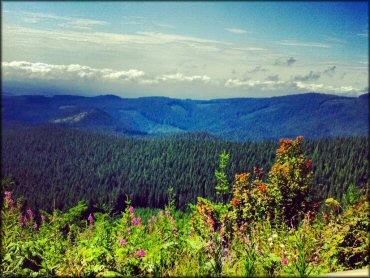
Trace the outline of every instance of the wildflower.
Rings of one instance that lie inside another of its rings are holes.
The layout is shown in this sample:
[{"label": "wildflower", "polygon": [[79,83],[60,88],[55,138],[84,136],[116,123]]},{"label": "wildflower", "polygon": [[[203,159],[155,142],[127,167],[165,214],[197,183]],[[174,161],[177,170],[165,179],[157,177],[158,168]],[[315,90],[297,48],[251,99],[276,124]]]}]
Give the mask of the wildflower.
[{"label": "wildflower", "polygon": [[212,216],[210,216],[209,219],[209,221],[213,231],[215,231],[215,222]]},{"label": "wildflower", "polygon": [[232,201],[232,205],[234,206],[238,206],[239,202],[240,204],[240,199],[236,198],[235,197]]},{"label": "wildflower", "polygon": [[92,214],[90,212],[89,218],[88,216],[88,220],[90,223],[91,224],[94,222],[94,218]]},{"label": "wildflower", "polygon": [[134,213],[134,209],[131,205],[129,209],[130,213]]},{"label": "wildflower", "polygon": [[26,225],[29,221],[27,217],[23,217],[23,221]]},{"label": "wildflower", "polygon": [[225,228],[223,225],[222,228],[220,230],[220,235],[222,238],[225,232]]},{"label": "wildflower", "polygon": [[271,241],[269,245],[271,248],[273,245],[273,243]]},{"label": "wildflower", "polygon": [[312,160],[309,160],[306,165],[306,168],[309,169],[311,168],[312,164]]},{"label": "wildflower", "polygon": [[134,217],[132,220],[132,225],[135,226],[139,224],[139,223],[138,219]]},{"label": "wildflower", "polygon": [[146,251],[142,249],[138,251],[137,251],[136,255],[138,256],[136,257],[145,257],[146,255]]},{"label": "wildflower", "polygon": [[161,215],[159,216],[161,216],[165,215],[164,214],[163,210],[162,212],[161,210],[159,214]]},{"label": "wildflower", "polygon": [[28,209],[27,212],[28,216],[29,214],[30,219],[33,219],[34,217],[34,215],[31,209]]},{"label": "wildflower", "polygon": [[12,198],[12,193],[10,191],[6,191],[5,194],[5,202],[8,202],[12,208],[13,207],[14,207],[15,202],[14,201]]},{"label": "wildflower", "polygon": [[153,220],[156,221],[157,221],[157,216],[153,216]]},{"label": "wildflower", "polygon": [[176,221],[174,217],[172,217],[171,221],[174,223]]},{"label": "wildflower", "polygon": [[285,248],[285,245],[284,244],[280,244],[281,249],[282,248]]},{"label": "wildflower", "polygon": [[125,245],[127,242],[127,240],[125,239],[121,239],[120,241],[120,245]]},{"label": "wildflower", "polygon": [[277,238],[279,236],[277,234],[273,234],[272,237],[273,238]]},{"label": "wildflower", "polygon": [[9,191],[5,191],[5,195],[7,199],[11,199],[12,197],[12,193]]},{"label": "wildflower", "polygon": [[173,230],[176,235],[178,233],[178,229],[175,227]]},{"label": "wildflower", "polygon": [[268,241],[271,242],[273,240],[271,236],[269,239],[268,237]]},{"label": "wildflower", "polygon": [[131,229],[129,228],[126,230],[127,234],[130,234],[131,233]]},{"label": "wildflower", "polygon": [[284,265],[288,265],[289,262],[287,258],[283,258],[282,261],[283,266]]},{"label": "wildflower", "polygon": [[170,213],[172,212],[168,211],[166,213],[168,217],[172,214]]},{"label": "wildflower", "polygon": [[248,173],[244,173],[240,174],[237,174],[235,177],[235,178],[237,181],[244,182],[248,180],[250,176],[250,174]]},{"label": "wildflower", "polygon": [[260,191],[265,192],[269,189],[268,188],[267,185],[263,184],[261,185],[259,185],[258,188]]},{"label": "wildflower", "polygon": [[150,225],[152,224],[152,220],[150,218],[148,221],[149,226]]}]

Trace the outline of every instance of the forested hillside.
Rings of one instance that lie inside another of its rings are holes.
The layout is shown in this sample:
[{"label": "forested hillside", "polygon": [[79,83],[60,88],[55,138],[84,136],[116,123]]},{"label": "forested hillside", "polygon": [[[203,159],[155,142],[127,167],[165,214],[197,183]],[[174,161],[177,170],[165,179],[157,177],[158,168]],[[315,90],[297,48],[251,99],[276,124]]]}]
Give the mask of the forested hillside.
[{"label": "forested hillside", "polygon": [[300,135],[314,139],[339,136],[366,136],[368,132],[368,99],[365,95],[358,97],[343,97],[339,96],[313,93],[267,98],[244,98],[205,100],[177,99],[162,97],[147,97],[126,99],[111,95],[88,97],[61,95],[51,97],[41,96],[3,96],[2,111],[3,120],[10,121],[19,121],[27,124],[46,123],[61,126],[92,130],[107,133],[132,135],[137,134],[158,135],[189,132],[206,132],[230,140],[251,140],[255,141],[267,139],[277,140],[284,137],[296,137]]},{"label": "forested hillside", "polygon": [[[109,203],[117,209],[121,209],[125,206],[126,194],[130,197],[135,206],[163,207],[167,200],[167,193],[170,186],[175,187],[177,208],[186,209],[189,202],[195,202],[197,196],[206,196],[214,199],[216,195],[214,187],[216,180],[214,174],[218,164],[220,153],[224,150],[230,154],[230,164],[227,170],[231,183],[234,179],[235,173],[252,172],[255,165],[269,170],[275,158],[275,151],[279,143],[278,140],[258,142],[227,142],[205,134],[197,134],[155,139],[144,139],[98,134],[78,130],[46,126],[22,128],[4,124],[2,135],[2,177],[11,177],[16,182],[12,190],[16,196],[25,196],[28,208],[52,209],[54,205],[61,209],[69,208],[84,199],[95,205]],[[340,199],[349,185],[364,186],[368,181],[368,138],[348,137],[346,138],[322,139],[314,141],[305,140],[303,147],[308,158],[312,159],[318,198],[323,199],[330,196]]]}]

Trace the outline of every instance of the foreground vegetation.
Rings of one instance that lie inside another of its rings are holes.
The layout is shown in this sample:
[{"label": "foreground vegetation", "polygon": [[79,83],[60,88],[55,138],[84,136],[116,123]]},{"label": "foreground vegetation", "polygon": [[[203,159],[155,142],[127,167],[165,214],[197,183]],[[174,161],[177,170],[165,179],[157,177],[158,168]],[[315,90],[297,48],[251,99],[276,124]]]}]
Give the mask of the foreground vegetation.
[{"label": "foreground vegetation", "polygon": [[[291,275],[303,277],[340,270],[360,268],[368,265],[369,196],[354,187],[350,188],[342,204],[331,197],[321,204],[312,194],[314,177],[311,160],[306,159],[302,150],[302,136],[295,140],[283,139],[276,155],[276,161],[267,175],[262,168],[255,167],[253,173],[236,174],[233,184],[229,183],[226,171],[229,159],[228,153],[222,153],[219,167],[216,173],[217,183],[216,187],[217,201],[199,198],[197,204],[191,205],[192,215],[176,212],[174,190],[169,191],[169,199],[165,210],[138,210],[126,199],[126,209],[119,215],[106,212],[88,213],[86,204],[82,202],[65,213],[55,209],[51,214],[41,210],[38,216],[31,210],[22,207],[22,202],[14,200],[11,191],[5,191],[2,215],[2,271],[4,275],[58,275],[62,276],[73,275],[81,276],[88,275],[125,276],[141,275],[204,276],[286,276]],[[9,185],[4,180],[4,187]]]}]

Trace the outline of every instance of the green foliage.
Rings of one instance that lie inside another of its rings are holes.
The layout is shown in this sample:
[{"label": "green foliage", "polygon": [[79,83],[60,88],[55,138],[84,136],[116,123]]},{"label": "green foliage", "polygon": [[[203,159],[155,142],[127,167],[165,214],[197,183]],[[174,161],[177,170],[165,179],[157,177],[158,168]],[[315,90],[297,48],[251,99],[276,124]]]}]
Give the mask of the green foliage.
[{"label": "green foliage", "polygon": [[359,202],[359,201],[364,194],[364,190],[352,184],[348,187],[346,195],[345,193],[343,197],[344,207],[345,209],[349,208],[349,207],[354,205]]},{"label": "green foliage", "polygon": [[[284,141],[278,151],[277,161],[269,173],[270,181],[264,181],[264,170],[256,167],[253,174],[244,173],[236,175],[230,202],[216,202],[199,196],[197,205],[191,205],[192,215],[174,209],[175,196],[170,188],[168,194],[168,204],[165,210],[132,207],[132,202],[127,198],[123,212],[118,215],[109,209],[103,209],[99,212],[89,212],[87,202],[81,202],[64,213],[56,208],[51,214],[41,210],[38,215],[14,199],[10,191],[6,191],[3,201],[1,240],[1,271],[4,276],[194,276],[299,276],[318,275],[339,270],[361,268],[369,265],[368,247],[369,243],[369,195],[359,198],[354,192],[350,199],[351,205],[346,207],[332,197],[327,199],[322,210],[307,210],[310,199],[302,198],[302,191],[310,195],[311,172],[301,151],[301,140]],[[286,214],[286,208],[297,210],[292,214]],[[226,169],[227,162],[220,167]]]},{"label": "green foliage", "polygon": [[218,197],[224,202],[222,203],[226,203],[226,202],[230,188],[228,183],[227,168],[230,159],[230,155],[224,151],[223,151],[220,156],[220,161],[219,168],[220,169],[215,171],[215,175],[217,180],[217,186],[215,187]]}]

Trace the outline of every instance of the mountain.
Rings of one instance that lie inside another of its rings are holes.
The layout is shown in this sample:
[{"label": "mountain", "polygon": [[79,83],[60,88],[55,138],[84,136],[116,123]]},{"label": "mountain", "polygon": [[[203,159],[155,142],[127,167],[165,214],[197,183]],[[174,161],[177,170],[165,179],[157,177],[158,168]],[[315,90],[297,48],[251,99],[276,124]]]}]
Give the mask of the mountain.
[{"label": "mountain", "polygon": [[204,132],[210,135],[232,140],[253,140],[272,139],[302,135],[312,138],[364,135],[368,134],[369,121],[368,94],[357,97],[343,97],[335,95],[309,93],[304,94],[267,98],[241,98],[206,100],[175,99],[164,97],[145,97],[130,99],[110,95],[91,97],[64,95],[49,96],[31,95],[16,96],[2,95],[2,116],[4,121],[15,121],[27,124],[48,124],[95,130],[106,133],[159,135]]}]

